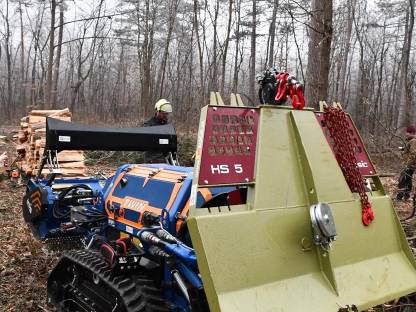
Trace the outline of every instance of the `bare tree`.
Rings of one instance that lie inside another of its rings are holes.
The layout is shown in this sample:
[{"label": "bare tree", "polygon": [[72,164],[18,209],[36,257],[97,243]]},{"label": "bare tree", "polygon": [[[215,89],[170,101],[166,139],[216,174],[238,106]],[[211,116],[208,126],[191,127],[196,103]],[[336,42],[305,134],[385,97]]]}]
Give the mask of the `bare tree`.
[{"label": "bare tree", "polygon": [[[92,6],[91,12],[77,10],[78,2],[65,1],[65,11],[62,0],[39,1],[9,0],[0,4],[0,71],[0,120],[15,120],[27,106],[37,107],[67,104],[73,108],[76,118],[98,118],[104,120],[143,118],[151,113],[154,100],[158,97],[167,97],[175,103],[175,117],[184,118],[187,130],[196,125],[200,107],[206,103],[209,89],[247,93],[257,105],[255,77],[258,66],[276,66],[294,73],[299,79],[303,78],[303,64],[308,63],[306,82],[307,104],[317,106],[318,100],[337,98],[351,112],[362,133],[377,137],[383,130],[382,123],[393,129],[400,118],[412,116],[415,69],[414,50],[411,45],[412,9],[415,0],[378,0],[367,9],[364,2],[355,0],[343,0],[335,2],[314,0],[263,1],[243,0],[194,0],[190,1],[172,0],[122,0],[115,10],[106,6],[105,1],[85,1]],[[25,99],[24,82],[30,81],[30,102]],[[302,35],[306,29],[309,37]],[[55,17],[52,9],[55,2]],[[52,60],[52,79],[50,74]]]},{"label": "bare tree", "polygon": [[54,75],[53,82],[52,100],[51,101],[52,104],[55,108],[57,105],[57,97],[59,81],[59,76],[61,59],[62,47],[63,34],[64,20],[64,6],[62,3],[59,7],[60,10],[59,15],[59,25],[57,49],[55,61]]},{"label": "bare tree", "polygon": [[252,14],[251,37],[250,61],[249,82],[249,88],[250,96],[253,101],[256,99],[255,85],[256,67],[256,41],[257,33],[256,35],[257,23],[257,7],[256,0],[252,0],[252,10],[251,14]]},{"label": "bare tree", "polygon": [[24,36],[23,15],[23,10],[22,6],[26,5],[22,0],[18,0],[18,7],[20,26],[20,43],[21,47],[20,60],[20,95],[19,100],[20,106],[24,111],[26,103],[25,73],[25,43]]},{"label": "bare tree", "polygon": [[346,21],[346,25],[344,35],[345,35],[344,40],[342,44],[342,51],[341,49],[342,60],[340,65],[339,80],[337,80],[337,92],[338,100],[344,103],[345,101],[346,86],[346,82],[348,59],[350,50],[353,22],[355,11],[356,0],[347,0],[346,3],[347,12]]},{"label": "bare tree", "polygon": [[404,40],[401,57],[400,80],[400,91],[399,112],[397,124],[399,130],[405,127],[410,123],[411,95],[411,86],[408,74],[410,54],[412,39],[414,23],[414,14],[415,0],[408,0],[408,5],[406,15],[406,19]]},{"label": "bare tree", "polygon": [[279,0],[273,0],[273,8],[269,29],[269,44],[268,53],[267,55],[266,62],[270,68],[274,66],[274,47],[275,43],[276,27],[276,20],[277,12],[279,5]]},{"label": "bare tree", "polygon": [[230,39],[231,27],[233,12],[233,4],[234,0],[229,0],[228,12],[228,16],[227,29],[226,36],[222,53],[222,58],[221,79],[221,93],[224,93],[225,84],[226,76],[225,78],[226,65],[228,50],[229,43]]},{"label": "bare tree", "polygon": [[154,25],[156,14],[156,7],[152,0],[145,0],[145,6],[143,31],[142,35],[143,39],[142,47],[140,52],[141,56],[141,61],[140,65],[141,71],[141,103],[145,109],[145,114],[148,115],[148,113],[151,109],[152,95],[152,64],[154,48]]},{"label": "bare tree", "polygon": [[236,18],[236,26],[234,36],[235,42],[234,63],[233,75],[232,90],[233,92],[237,92],[237,88],[239,79],[239,73],[242,61],[242,57],[240,57],[240,44],[242,36],[240,28],[241,22],[241,0],[236,0],[235,10]]},{"label": "bare tree", "polygon": [[9,13],[9,0],[6,0],[6,4],[5,13],[0,11],[1,16],[2,15],[4,23],[4,28],[5,30],[3,34],[4,40],[4,48],[6,56],[7,80],[7,97],[3,101],[3,105],[5,112],[6,118],[10,118],[12,114],[12,110],[14,106],[13,104],[14,100],[13,100],[12,77],[12,59],[10,42],[12,34],[11,32],[9,18],[10,17]]},{"label": "bare tree", "polygon": [[54,51],[55,45],[55,19],[56,9],[57,3],[56,5],[56,0],[50,0],[50,5],[51,5],[50,9],[51,13],[50,30],[49,35],[49,54],[48,59],[47,76],[45,97],[44,104],[44,108],[50,108],[52,104],[51,101],[52,88],[53,76],[52,78],[53,72]]},{"label": "bare tree", "polygon": [[158,75],[158,79],[156,84],[159,89],[159,97],[162,97],[162,93],[164,89],[163,87],[165,78],[166,65],[168,58],[169,53],[169,49],[172,37],[174,27],[176,19],[177,11],[179,3],[179,0],[170,0],[168,3],[168,27],[166,41],[163,54],[159,72]]},{"label": "bare tree", "polygon": [[317,108],[320,100],[327,100],[328,92],[328,78],[330,62],[330,57],[332,34],[332,15],[333,7],[332,0],[312,0],[311,14],[311,18],[309,30],[309,40],[308,63],[306,77],[306,85],[305,96],[308,104]]}]

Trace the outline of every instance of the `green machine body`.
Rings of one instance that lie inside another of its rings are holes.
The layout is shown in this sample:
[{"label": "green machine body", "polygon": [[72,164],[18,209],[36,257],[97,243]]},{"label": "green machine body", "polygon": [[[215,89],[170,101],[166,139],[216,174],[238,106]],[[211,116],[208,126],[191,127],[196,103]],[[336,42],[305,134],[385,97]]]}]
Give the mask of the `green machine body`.
[{"label": "green machine body", "polygon": [[[364,148],[355,126],[351,123],[355,155],[375,218],[368,226],[362,223],[362,205],[359,194],[349,186],[331,145],[334,140],[328,134],[322,121],[324,113],[307,109],[297,110],[282,106],[244,107],[238,95],[232,95],[232,105],[224,105],[218,94],[213,94],[211,104],[202,109],[200,121],[188,226],[210,308],[212,312],[258,311],[301,312],[333,312],[354,306],[360,311],[416,291],[416,264],[397,215]],[[246,190],[246,198],[243,204],[222,206],[217,207],[195,208],[197,188],[233,185]]]}]

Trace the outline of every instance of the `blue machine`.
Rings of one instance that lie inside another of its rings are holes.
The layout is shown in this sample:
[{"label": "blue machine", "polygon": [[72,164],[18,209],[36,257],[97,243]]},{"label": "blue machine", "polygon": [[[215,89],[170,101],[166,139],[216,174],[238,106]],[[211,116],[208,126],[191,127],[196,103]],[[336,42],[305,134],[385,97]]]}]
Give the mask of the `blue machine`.
[{"label": "blue machine", "polygon": [[[45,178],[40,175],[29,180],[26,194],[23,200],[23,215],[35,236],[60,249],[72,249],[63,255],[49,276],[48,285],[48,299],[61,311],[209,311],[194,252],[189,236],[186,222],[192,183],[192,168],[167,164],[123,165],[110,177],[67,178],[59,177],[59,166],[56,155],[63,149],[151,150],[164,153],[168,161],[176,164],[176,135],[170,126],[163,126],[129,129],[100,129],[47,119],[47,141],[41,169],[46,165],[52,168],[51,176]],[[205,207],[227,205],[231,193],[234,201],[244,200],[245,190],[233,187],[201,188],[197,195],[197,207]],[[86,143],[86,138],[94,138],[93,144]]]}]

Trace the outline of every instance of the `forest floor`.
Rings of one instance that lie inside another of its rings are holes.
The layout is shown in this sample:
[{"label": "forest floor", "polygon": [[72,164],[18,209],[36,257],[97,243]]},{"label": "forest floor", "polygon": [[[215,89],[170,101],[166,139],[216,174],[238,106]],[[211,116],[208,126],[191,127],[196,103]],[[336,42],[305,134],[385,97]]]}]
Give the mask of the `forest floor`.
[{"label": "forest floor", "polygon": [[[49,250],[44,244],[34,239],[23,219],[21,209],[21,204],[25,189],[24,185],[16,186],[6,180],[0,181],[0,311],[55,311],[46,303],[46,285],[48,274],[58,260],[60,253]],[[394,156],[391,161],[386,163],[384,156],[383,165],[378,167],[379,173],[389,173],[389,176],[381,178],[388,195],[395,197],[399,164]],[[394,309],[394,303],[368,311],[401,311],[412,312],[416,311],[416,301],[408,301],[406,309]],[[395,203],[395,207],[401,217],[407,216],[412,211],[412,202]],[[89,165],[88,169],[91,174],[99,171],[111,173],[117,164],[113,162],[112,165]],[[192,153],[192,140],[187,140],[182,149],[183,158],[189,157]],[[0,153],[7,150],[11,158],[14,153],[14,147],[12,143],[0,144]],[[9,133],[15,129],[11,127],[0,129],[0,135]],[[92,154],[91,157],[105,157],[100,154]]]}]

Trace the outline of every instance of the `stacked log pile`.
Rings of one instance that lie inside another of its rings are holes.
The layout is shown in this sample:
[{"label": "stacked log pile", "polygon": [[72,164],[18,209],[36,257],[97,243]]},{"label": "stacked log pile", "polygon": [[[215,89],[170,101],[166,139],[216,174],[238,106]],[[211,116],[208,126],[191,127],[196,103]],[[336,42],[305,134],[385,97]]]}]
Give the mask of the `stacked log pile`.
[{"label": "stacked log pile", "polygon": [[[6,173],[7,165],[7,159],[8,161],[7,153],[5,152],[1,153],[0,154],[0,176]],[[1,181],[1,176],[0,179]]]},{"label": "stacked log pile", "polygon": [[[20,129],[17,138],[16,150],[20,160],[17,165],[28,175],[37,175],[44,152],[46,141],[46,118],[49,117],[65,121],[71,121],[71,114],[68,108],[61,110],[34,110],[30,112],[28,116],[22,118],[20,124]],[[63,151],[58,153],[59,172],[66,176],[84,176],[85,172],[84,155],[82,151]],[[45,176],[51,172],[46,165],[41,174]]]}]

